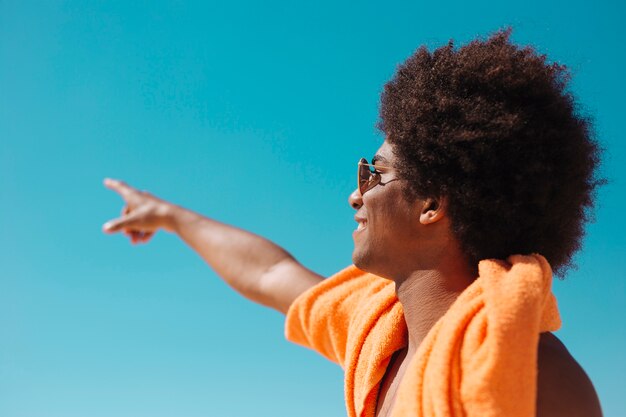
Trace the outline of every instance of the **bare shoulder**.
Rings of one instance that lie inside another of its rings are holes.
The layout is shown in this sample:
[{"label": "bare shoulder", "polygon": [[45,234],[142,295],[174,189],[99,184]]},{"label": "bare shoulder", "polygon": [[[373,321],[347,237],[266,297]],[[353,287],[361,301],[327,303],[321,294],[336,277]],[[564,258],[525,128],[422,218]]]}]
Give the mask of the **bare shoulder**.
[{"label": "bare shoulder", "polygon": [[551,333],[542,333],[540,339],[538,353],[538,380],[537,417],[559,417],[563,416],[574,417],[582,416],[589,417],[598,417],[602,416],[600,405],[596,392],[591,381],[585,372],[559,339]]}]

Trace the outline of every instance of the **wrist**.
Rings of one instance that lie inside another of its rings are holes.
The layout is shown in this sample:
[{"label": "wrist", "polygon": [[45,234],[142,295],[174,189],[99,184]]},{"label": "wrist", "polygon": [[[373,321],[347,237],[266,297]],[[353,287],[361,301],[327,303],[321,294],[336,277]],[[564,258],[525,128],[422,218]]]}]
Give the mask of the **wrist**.
[{"label": "wrist", "polygon": [[162,216],[163,220],[163,228],[169,232],[179,234],[184,226],[196,220],[198,215],[182,207],[171,204],[166,204],[163,208],[163,212]]}]

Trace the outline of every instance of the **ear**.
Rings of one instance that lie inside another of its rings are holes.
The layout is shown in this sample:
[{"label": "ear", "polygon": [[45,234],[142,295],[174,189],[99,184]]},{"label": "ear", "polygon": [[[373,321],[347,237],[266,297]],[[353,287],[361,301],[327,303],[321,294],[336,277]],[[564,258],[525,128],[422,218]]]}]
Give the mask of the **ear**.
[{"label": "ear", "polygon": [[445,217],[446,213],[446,209],[447,203],[445,198],[428,198],[423,200],[419,216],[420,223],[425,225],[434,223],[440,220]]}]

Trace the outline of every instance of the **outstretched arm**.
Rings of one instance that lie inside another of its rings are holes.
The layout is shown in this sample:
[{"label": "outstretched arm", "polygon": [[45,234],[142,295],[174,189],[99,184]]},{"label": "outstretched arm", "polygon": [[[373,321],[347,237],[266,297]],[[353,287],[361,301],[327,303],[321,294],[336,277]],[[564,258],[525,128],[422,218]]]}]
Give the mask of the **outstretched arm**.
[{"label": "outstretched arm", "polygon": [[285,313],[297,296],[322,280],[321,276],[305,268],[290,255],[287,251],[266,239],[252,233],[213,220],[158,198],[149,193],[137,190],[120,181],[106,179],[105,186],[119,193],[127,203],[121,217],[107,222],[102,229],[108,233],[125,232],[134,243],[147,242],[157,230],[163,229],[176,234],[193,249],[235,290],[250,300]]}]

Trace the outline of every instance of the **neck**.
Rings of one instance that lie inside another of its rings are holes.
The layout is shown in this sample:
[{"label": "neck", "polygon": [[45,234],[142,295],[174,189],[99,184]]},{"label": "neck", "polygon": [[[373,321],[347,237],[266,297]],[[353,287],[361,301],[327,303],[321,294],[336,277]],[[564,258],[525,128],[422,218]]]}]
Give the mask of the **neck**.
[{"label": "neck", "polygon": [[472,283],[475,278],[473,270],[463,263],[459,261],[459,257],[446,257],[447,259],[438,262],[436,267],[429,269],[423,269],[415,270],[403,277],[396,277],[396,294],[403,307],[409,337],[408,354],[412,356],[435,323],[443,316],[461,293]]}]

